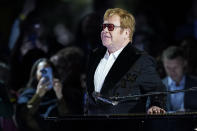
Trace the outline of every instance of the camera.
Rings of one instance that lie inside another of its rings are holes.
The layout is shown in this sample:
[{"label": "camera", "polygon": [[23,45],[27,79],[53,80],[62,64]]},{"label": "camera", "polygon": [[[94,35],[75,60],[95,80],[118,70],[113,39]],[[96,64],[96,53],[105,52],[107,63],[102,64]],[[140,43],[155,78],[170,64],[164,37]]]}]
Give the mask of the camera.
[{"label": "camera", "polygon": [[50,82],[48,86],[49,89],[52,89],[53,87],[53,77],[52,68],[50,67],[46,67],[41,70],[42,77],[45,77],[47,82],[48,80]]}]

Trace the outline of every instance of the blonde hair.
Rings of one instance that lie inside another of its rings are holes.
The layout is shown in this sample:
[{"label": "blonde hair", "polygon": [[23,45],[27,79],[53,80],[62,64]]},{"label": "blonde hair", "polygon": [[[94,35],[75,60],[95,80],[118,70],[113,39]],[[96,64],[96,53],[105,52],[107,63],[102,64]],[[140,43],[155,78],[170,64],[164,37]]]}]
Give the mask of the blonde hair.
[{"label": "blonde hair", "polygon": [[115,16],[113,15],[118,15],[120,18],[120,26],[125,29],[127,28],[130,29],[129,39],[132,41],[133,34],[135,29],[135,19],[133,15],[125,10],[118,8],[112,8],[114,9],[110,9],[106,10],[105,14],[104,15],[104,20],[106,20],[110,17]]}]

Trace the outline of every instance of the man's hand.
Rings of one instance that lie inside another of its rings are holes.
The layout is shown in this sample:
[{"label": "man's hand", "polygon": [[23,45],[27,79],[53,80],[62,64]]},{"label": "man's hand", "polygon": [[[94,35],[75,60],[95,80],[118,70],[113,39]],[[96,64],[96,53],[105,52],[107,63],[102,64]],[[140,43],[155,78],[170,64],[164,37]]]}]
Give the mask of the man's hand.
[{"label": "man's hand", "polygon": [[163,114],[167,112],[165,110],[161,108],[156,106],[153,106],[149,108],[147,112],[147,114]]}]

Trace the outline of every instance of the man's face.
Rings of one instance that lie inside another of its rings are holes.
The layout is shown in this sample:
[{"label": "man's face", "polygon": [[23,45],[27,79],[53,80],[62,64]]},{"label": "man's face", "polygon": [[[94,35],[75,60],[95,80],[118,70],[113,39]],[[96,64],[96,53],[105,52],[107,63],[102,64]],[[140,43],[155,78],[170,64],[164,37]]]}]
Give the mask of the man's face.
[{"label": "man's face", "polygon": [[176,58],[171,60],[166,58],[164,58],[163,62],[165,70],[168,76],[172,78],[174,81],[179,82],[180,82],[184,74],[185,61],[180,57],[178,57]]},{"label": "man's face", "polygon": [[102,30],[101,35],[102,42],[105,47],[110,48],[114,48],[119,49],[124,42],[125,42],[125,33],[121,27],[120,26],[120,17],[118,15],[114,15],[110,17],[106,20],[105,20],[103,24],[113,24],[115,26],[113,31],[109,31],[107,26],[106,28]]}]

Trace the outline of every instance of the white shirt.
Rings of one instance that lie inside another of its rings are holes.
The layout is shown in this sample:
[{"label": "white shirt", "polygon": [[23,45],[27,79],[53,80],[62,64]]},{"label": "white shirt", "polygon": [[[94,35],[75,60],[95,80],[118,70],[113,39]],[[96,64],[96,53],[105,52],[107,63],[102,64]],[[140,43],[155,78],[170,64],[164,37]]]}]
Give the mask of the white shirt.
[{"label": "white shirt", "polygon": [[94,75],[94,82],[95,92],[99,92],[98,93],[100,92],[104,82],[105,78],[107,75],[113,64],[121,52],[124,48],[123,46],[122,48],[113,53],[110,54],[110,56],[108,50],[106,51],[105,56],[101,59],[99,64],[98,65]]}]

